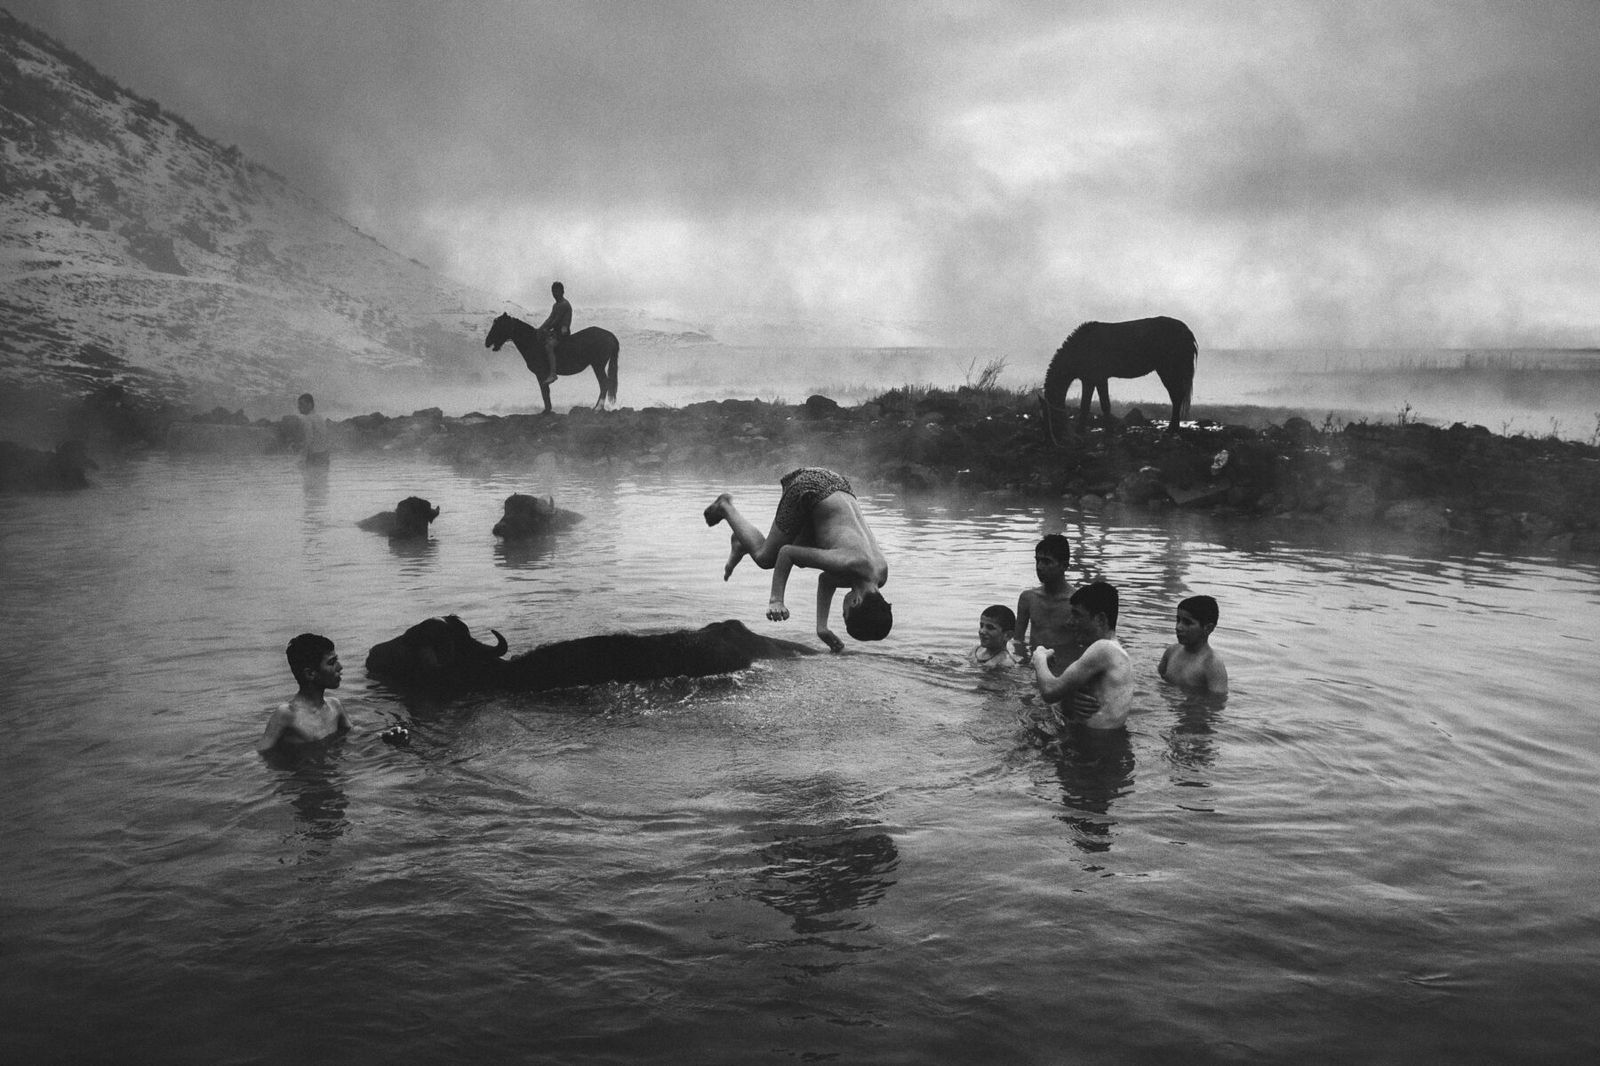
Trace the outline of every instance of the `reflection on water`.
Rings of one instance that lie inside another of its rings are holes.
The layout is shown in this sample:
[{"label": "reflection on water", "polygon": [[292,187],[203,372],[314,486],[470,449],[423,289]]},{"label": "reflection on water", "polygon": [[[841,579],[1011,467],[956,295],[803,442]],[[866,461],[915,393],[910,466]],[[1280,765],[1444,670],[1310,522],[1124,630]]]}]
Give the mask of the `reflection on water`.
[{"label": "reflection on water", "polygon": [[[1210,1060],[1315,1061],[1513,1061],[1530,1047],[1578,1062],[1600,1049],[1584,1018],[1600,990],[1591,880],[1600,859],[1600,738],[1588,715],[1600,627],[1600,585],[1593,562],[1443,551],[1382,533],[1343,540],[1204,518],[999,502],[863,496],[863,508],[894,566],[896,629],[890,640],[712,679],[460,699],[402,698],[363,677],[365,650],[428,616],[458,613],[479,636],[499,628],[513,649],[611,630],[657,630],[734,617],[769,635],[814,642],[808,620],[764,621],[770,573],[721,574],[727,540],[706,531],[700,509],[725,487],[770,514],[777,486],[581,475],[546,463],[541,475],[352,456],[314,474],[284,462],[155,458],[109,469],[89,494],[0,498],[0,655],[8,762],[0,780],[0,909],[9,1033],[36,1059],[69,1059],[61,1034],[180,1061],[292,1058],[615,1061],[1058,1061]],[[1044,733],[1032,684],[966,665],[978,611],[1034,585],[1033,545],[1057,530],[1072,538],[1074,578],[1105,577],[1121,590],[1120,636],[1136,668],[1135,713],[1118,737]],[[358,729],[346,740],[263,762],[252,750],[270,704],[292,692],[282,646],[303,630],[330,635],[348,667],[341,693]],[[1227,660],[1234,690],[1225,702],[1181,694],[1154,675],[1179,599],[1203,591],[1222,605],[1213,644]],[[572,533],[510,546],[490,533],[512,491],[548,492],[588,520]],[[389,543],[354,522],[419,492],[449,515],[423,543]],[[396,719],[412,726],[411,746],[392,749],[371,735]],[[337,1017],[305,1013],[305,1003],[339,1002]]]},{"label": "reflection on water", "polygon": [[348,828],[346,813],[349,804],[338,756],[344,742],[339,738],[328,742],[287,749],[275,749],[264,757],[264,762],[278,774],[274,794],[288,799],[295,818],[292,839],[300,844],[300,862],[312,861],[326,856],[334,843]]},{"label": "reflection on water", "polygon": [[1115,819],[1111,816],[1113,802],[1131,792],[1134,785],[1135,754],[1127,730],[1101,731],[1070,725],[1059,730],[1055,742],[1045,749],[1053,757],[1055,771],[1067,812],[1058,817],[1073,829],[1073,845],[1084,852],[1095,853],[1109,851],[1114,841]]},{"label": "reflection on water", "polygon": [[885,832],[864,826],[819,826],[793,832],[761,849],[762,866],[753,876],[753,897],[794,919],[793,930],[803,935],[863,927],[860,917],[846,917],[846,912],[858,911],[878,903],[894,881],[892,876],[900,860],[893,839]]},{"label": "reflection on water", "polygon": [[560,545],[560,538],[555,535],[510,540],[497,540],[493,552],[497,565],[510,569],[529,569],[543,566],[551,560]]}]

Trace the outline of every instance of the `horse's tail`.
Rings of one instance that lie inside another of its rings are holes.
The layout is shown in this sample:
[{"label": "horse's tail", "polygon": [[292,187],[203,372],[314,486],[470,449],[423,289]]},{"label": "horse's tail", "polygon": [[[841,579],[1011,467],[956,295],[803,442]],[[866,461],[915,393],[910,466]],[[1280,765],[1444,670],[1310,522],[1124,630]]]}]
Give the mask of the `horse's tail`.
[{"label": "horse's tail", "polygon": [[1174,392],[1178,405],[1181,417],[1186,417],[1189,411],[1198,359],[1198,348],[1196,339],[1188,326],[1180,320],[1173,319],[1173,337],[1178,355],[1187,357],[1186,361],[1180,368]]},{"label": "horse's tail", "polygon": [[607,393],[612,401],[616,400],[618,381],[618,369],[620,345],[615,336],[611,336],[610,350],[606,364],[606,371]]}]

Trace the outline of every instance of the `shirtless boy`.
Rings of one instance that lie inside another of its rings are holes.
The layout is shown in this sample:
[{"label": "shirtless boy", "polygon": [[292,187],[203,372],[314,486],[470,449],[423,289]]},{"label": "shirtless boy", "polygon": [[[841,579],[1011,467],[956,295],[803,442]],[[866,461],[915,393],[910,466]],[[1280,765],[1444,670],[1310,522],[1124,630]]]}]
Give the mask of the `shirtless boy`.
[{"label": "shirtless boy", "polygon": [[882,640],[892,627],[892,610],[880,591],[888,576],[888,565],[861,511],[848,481],[838,473],[820,468],[800,468],[781,478],[783,492],[770,530],[765,536],[736,509],[730,494],[724,492],[703,511],[707,524],[713,526],[726,519],[732,530],[730,555],[723,574],[726,581],[745,555],[773,573],[767,617],[778,622],[791,617],[784,600],[789,575],[794,566],[819,570],[815,632],[834,653],[843,650],[843,643],[827,626],[834,590],[848,589],[840,608],[848,634],[858,640]]},{"label": "shirtless boy", "polygon": [[256,749],[264,753],[279,745],[294,746],[315,742],[351,729],[351,724],[338,699],[324,696],[327,689],[339,687],[342,679],[342,667],[331,640],[318,634],[304,633],[291,640],[286,649],[286,657],[299,686],[298,694],[273,711]]},{"label": "shirtless boy", "polygon": [[969,654],[969,658],[977,665],[987,670],[999,670],[1017,665],[1019,660],[1012,655],[1009,649],[1010,640],[1015,627],[1015,618],[1011,609],[1001,604],[997,604],[984,609],[980,615],[978,631],[978,645]]},{"label": "shirtless boy", "polygon": [[1058,653],[1061,660],[1068,661],[1081,648],[1072,625],[1070,600],[1072,592],[1066,581],[1065,572],[1070,560],[1070,543],[1063,534],[1048,534],[1039,541],[1035,551],[1035,567],[1040,586],[1024,591],[1018,599],[1013,653],[1020,660],[1026,660],[1033,650],[1044,647]]},{"label": "shirtless boy", "polygon": [[1095,730],[1122,729],[1132,706],[1133,676],[1130,658],[1117,639],[1118,594],[1115,587],[1101,580],[1079,588],[1070,597],[1072,622],[1088,648],[1061,675],[1051,673],[1049,648],[1041,647],[1034,651],[1032,663],[1041,694],[1047,701],[1060,704],[1061,717],[1067,724]]},{"label": "shirtless boy", "polygon": [[1219,608],[1214,597],[1200,595],[1187,598],[1177,605],[1175,633],[1178,642],[1166,647],[1157,669],[1162,678],[1182,687],[1217,694],[1226,694],[1228,690],[1228,674],[1221,656],[1210,647],[1209,638],[1216,626],[1219,616]]}]

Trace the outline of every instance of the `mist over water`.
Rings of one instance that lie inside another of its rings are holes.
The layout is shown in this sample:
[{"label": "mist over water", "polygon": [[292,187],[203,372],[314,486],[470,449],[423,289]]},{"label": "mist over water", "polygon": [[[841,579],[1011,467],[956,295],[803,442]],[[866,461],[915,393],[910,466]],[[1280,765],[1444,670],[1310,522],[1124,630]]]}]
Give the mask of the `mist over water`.
[{"label": "mist over water", "polygon": [[[1201,349],[1192,403],[1198,408],[1245,406],[1297,410],[1319,425],[1331,414],[1337,424],[1353,420],[1481,424],[1495,433],[1590,441],[1600,428],[1600,352],[1584,349],[1304,349]],[[1002,390],[1038,390],[1054,350],[1024,352],[974,347],[821,348],[704,344],[669,347],[624,346],[619,366],[619,405],[632,408],[669,407],[734,398],[796,404],[817,393],[850,407],[902,386],[953,388],[977,383],[991,364],[1002,365],[995,382]],[[392,415],[438,406],[448,415],[533,413],[543,409],[536,382],[508,346],[454,381],[376,376],[357,382],[331,376],[316,386],[321,411],[336,418],[377,411]],[[1149,375],[1110,383],[1114,408],[1136,403],[1151,417],[1163,417],[1168,400],[1157,377]],[[592,373],[562,377],[551,389],[556,411],[593,405],[599,391]],[[276,417],[283,412],[258,403],[247,406],[252,417]],[[1078,384],[1068,394],[1069,406],[1076,403]]]}]

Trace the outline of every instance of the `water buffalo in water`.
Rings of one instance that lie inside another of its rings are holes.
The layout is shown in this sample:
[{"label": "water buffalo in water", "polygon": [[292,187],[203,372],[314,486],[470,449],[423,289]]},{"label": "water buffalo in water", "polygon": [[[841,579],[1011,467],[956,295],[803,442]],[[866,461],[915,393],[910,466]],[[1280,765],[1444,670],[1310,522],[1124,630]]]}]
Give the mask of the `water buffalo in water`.
[{"label": "water buffalo in water", "polygon": [[550,495],[536,497],[519,493],[509,496],[505,501],[503,518],[493,527],[492,534],[510,541],[526,539],[571,527],[582,521],[583,515],[557,507]]},{"label": "water buffalo in water", "polygon": [[424,620],[393,639],[373,646],[365,662],[369,677],[402,687],[426,688],[436,691],[499,690],[530,692],[615,681],[638,681],[683,676],[705,676],[747,669],[755,659],[792,658],[817,652],[807,645],[760,636],[736,620],[717,621],[697,630],[680,630],[657,634],[604,634],[547,644],[506,659],[507,641],[495,630],[495,645],[478,642],[458,615]]},{"label": "water buffalo in water", "polygon": [[438,517],[440,508],[430,505],[428,500],[413,496],[399,502],[394,511],[378,513],[356,523],[361,529],[386,535],[392,539],[418,539],[427,537],[430,522]]}]

